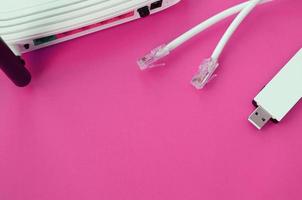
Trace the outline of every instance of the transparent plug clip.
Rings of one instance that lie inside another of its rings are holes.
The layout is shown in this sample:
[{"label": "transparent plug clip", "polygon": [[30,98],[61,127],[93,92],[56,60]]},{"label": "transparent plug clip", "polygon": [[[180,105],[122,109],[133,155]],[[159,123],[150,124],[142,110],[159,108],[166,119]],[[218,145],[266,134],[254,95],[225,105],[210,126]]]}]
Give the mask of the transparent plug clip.
[{"label": "transparent plug clip", "polygon": [[142,58],[137,61],[138,64],[141,70],[146,70],[144,69],[152,68],[166,65],[163,63],[158,63],[158,61],[162,59],[164,57],[170,54],[170,52],[166,47],[166,45],[162,45],[152,50],[150,53],[146,55]]},{"label": "transparent plug clip", "polygon": [[197,89],[203,89],[206,84],[210,81],[216,76],[214,73],[217,68],[219,65],[216,59],[209,58],[209,59],[204,60],[204,61],[199,68],[199,70],[197,74],[192,78],[191,84]]}]

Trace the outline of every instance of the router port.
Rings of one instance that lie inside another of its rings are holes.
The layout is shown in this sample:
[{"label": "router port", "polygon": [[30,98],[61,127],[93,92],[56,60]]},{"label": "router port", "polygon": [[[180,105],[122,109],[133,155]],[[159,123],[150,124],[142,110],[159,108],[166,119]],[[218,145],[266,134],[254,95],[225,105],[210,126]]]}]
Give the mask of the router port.
[{"label": "router port", "polygon": [[137,10],[141,18],[142,16],[142,18],[145,17],[146,17],[150,15],[149,7],[147,6],[140,8]]},{"label": "router port", "polygon": [[27,51],[30,47],[30,44],[24,44],[23,46]]},{"label": "router port", "polygon": [[164,0],[160,0],[158,1],[157,1],[151,4],[150,9],[151,10],[156,9],[162,7],[163,1]]},{"label": "router port", "polygon": [[55,40],[58,38],[54,35],[45,37],[42,38],[34,39],[33,42],[35,46],[36,46],[50,42]]}]

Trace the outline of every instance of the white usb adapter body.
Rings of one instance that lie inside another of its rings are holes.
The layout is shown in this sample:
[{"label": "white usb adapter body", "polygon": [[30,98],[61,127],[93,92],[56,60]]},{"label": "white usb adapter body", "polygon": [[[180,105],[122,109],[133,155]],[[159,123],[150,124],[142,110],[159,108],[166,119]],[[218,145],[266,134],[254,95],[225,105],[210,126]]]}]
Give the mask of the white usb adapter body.
[{"label": "white usb adapter body", "polygon": [[260,130],[264,126],[271,120],[278,122],[280,122],[287,114],[299,101],[302,97],[302,48],[281,70],[262,90],[259,94],[255,97],[254,102],[257,108],[249,117],[249,121],[253,124]]}]

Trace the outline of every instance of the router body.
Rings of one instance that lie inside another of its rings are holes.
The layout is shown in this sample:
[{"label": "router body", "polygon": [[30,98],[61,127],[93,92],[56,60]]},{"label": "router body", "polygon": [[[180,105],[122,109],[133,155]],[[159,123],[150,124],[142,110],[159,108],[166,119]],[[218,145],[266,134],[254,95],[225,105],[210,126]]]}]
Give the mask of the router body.
[{"label": "router body", "polygon": [[[146,17],[151,14],[161,11],[179,2],[181,0],[9,0],[2,3],[0,7],[0,34],[2,46],[0,58],[0,64],[2,68],[13,67],[11,62],[6,60],[4,56],[12,53],[16,56],[20,56],[23,53],[31,51],[52,45],[69,40],[95,32],[131,21],[137,19]],[[13,52],[6,52],[10,49]]]}]

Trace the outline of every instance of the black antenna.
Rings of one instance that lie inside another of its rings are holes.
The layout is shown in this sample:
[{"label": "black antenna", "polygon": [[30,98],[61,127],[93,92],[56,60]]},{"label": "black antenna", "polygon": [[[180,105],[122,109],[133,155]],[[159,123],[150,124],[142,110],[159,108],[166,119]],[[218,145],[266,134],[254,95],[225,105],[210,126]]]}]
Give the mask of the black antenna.
[{"label": "black antenna", "polygon": [[0,37],[0,67],[2,70],[14,84],[20,87],[23,87],[29,84],[31,80],[31,76],[29,72],[25,67],[25,62],[20,56],[16,56],[12,51]]}]

